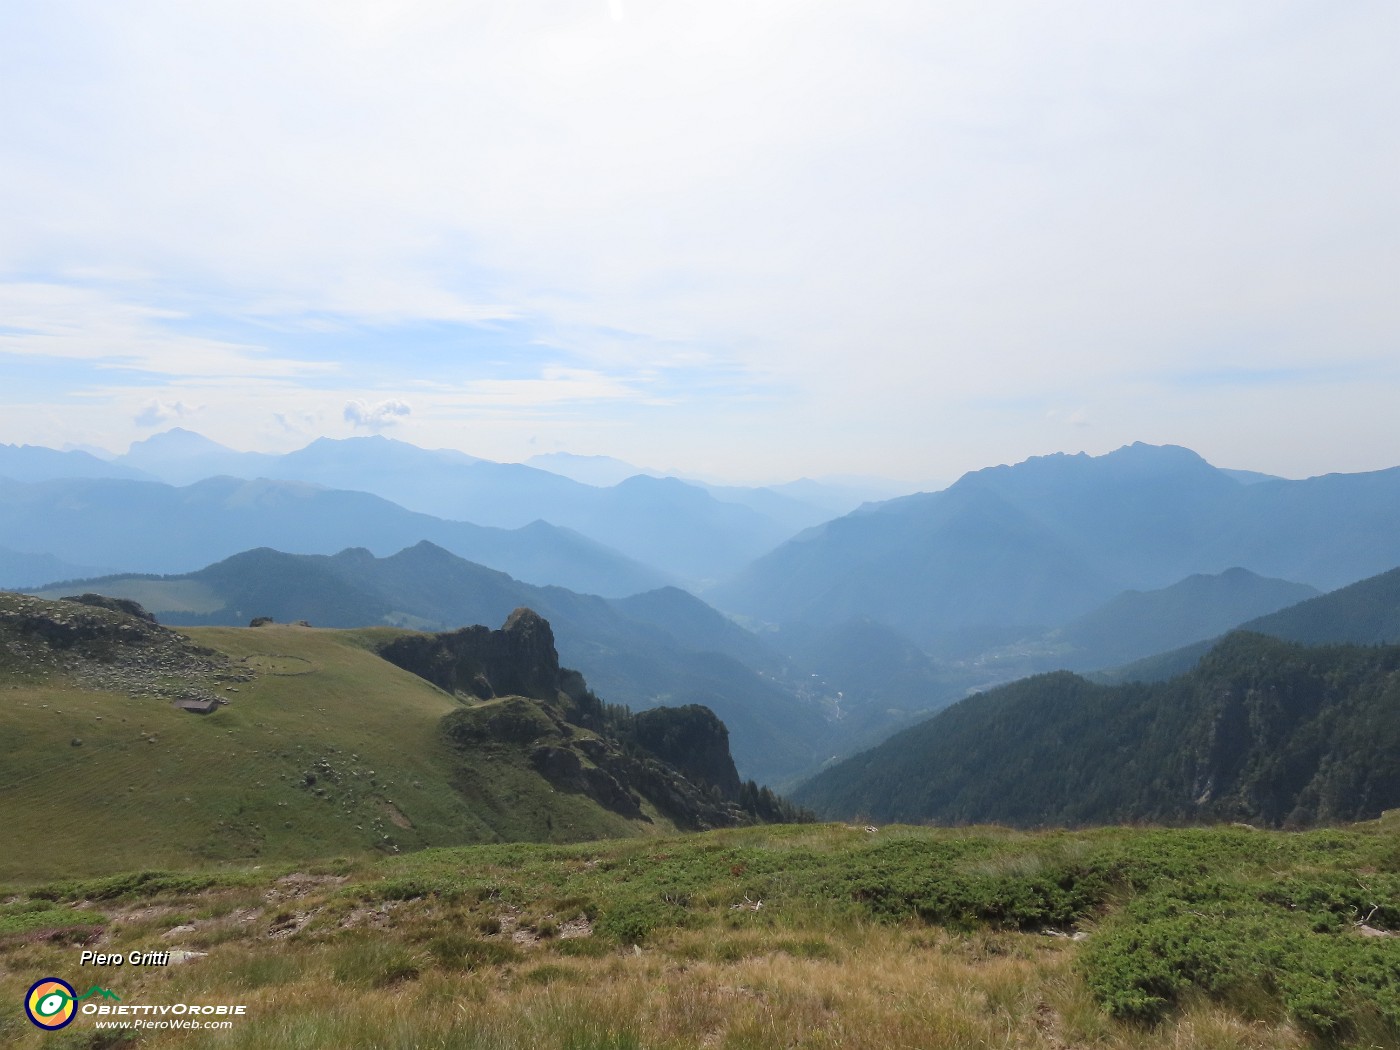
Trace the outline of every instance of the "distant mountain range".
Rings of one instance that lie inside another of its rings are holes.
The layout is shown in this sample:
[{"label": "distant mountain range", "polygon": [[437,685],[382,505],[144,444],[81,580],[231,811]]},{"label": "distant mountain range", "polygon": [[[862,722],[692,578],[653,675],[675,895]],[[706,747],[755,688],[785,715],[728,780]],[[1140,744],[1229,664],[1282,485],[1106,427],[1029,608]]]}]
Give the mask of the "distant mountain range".
[{"label": "distant mountain range", "polygon": [[1061,628],[982,651],[968,663],[986,670],[985,678],[1006,681],[1049,670],[1066,669],[1080,672],[1117,667],[1190,645],[1199,646],[1202,653],[1213,639],[1260,616],[1288,607],[1319,593],[1309,585],[1262,577],[1237,567],[1218,574],[1196,574],[1165,588],[1148,591],[1128,590]]},{"label": "distant mountain range", "polygon": [[[1310,645],[1345,643],[1365,645],[1400,643],[1400,567],[1325,594],[1239,624],[1237,628]],[[1212,647],[1219,638],[1212,638],[1106,670],[1094,676],[1097,681],[1160,681],[1189,671]]]},{"label": "distant mountain range", "polygon": [[105,575],[112,572],[113,568],[89,564],[81,565],[66,561],[51,554],[43,553],[36,554],[0,547],[0,589],[21,589],[35,586],[50,581]]},{"label": "distant mountain range", "polygon": [[761,622],[835,624],[857,616],[888,623],[932,651],[956,638],[955,655],[966,655],[1071,623],[1127,589],[1160,589],[1195,574],[1216,574],[1233,567],[1322,589],[1334,588],[1400,564],[1400,469],[1292,480],[1232,477],[1185,448],[1136,444],[1100,457],[1058,455],[972,472],[944,491],[913,495],[862,508],[791,539],[707,596],[720,607]]},{"label": "distant mountain range", "polygon": [[[178,428],[142,442],[111,462],[85,453],[0,445],[0,585],[35,587],[52,579],[127,574],[92,586],[120,589],[178,623],[243,623],[256,614],[342,626],[391,624],[437,630],[500,619],[519,604],[554,620],[567,660],[583,669],[605,697],[640,707],[663,702],[709,703],[735,730],[735,753],[746,772],[781,785],[979,690],[1056,667],[1094,673],[1101,680],[1185,670],[1227,629],[1400,562],[1400,469],[1295,481],[1215,468],[1187,449],[1136,444],[1101,457],[1054,455],[970,473],[945,490],[871,503],[828,521],[859,489],[802,481],[770,488],[723,487],[637,473],[601,487],[527,465],[495,463],[458,452],[426,450],[382,437],[320,441],[287,455],[242,454]],[[632,466],[603,458],[553,455],[534,462],[610,482]]]},{"label": "distant mountain range", "polygon": [[61,478],[120,478],[130,480],[156,480],[153,476],[133,467],[99,458],[86,451],[73,450],[61,451],[40,446],[0,444],[0,477],[25,482],[43,481]]},{"label": "distant mountain range", "polygon": [[[615,480],[632,465],[605,458],[550,454],[533,462],[612,484],[593,485],[530,465],[497,463],[449,450],[427,450],[380,436],[316,442],[283,456],[238,452],[178,428],[138,443],[110,463],[86,453],[13,446],[0,447],[0,477],[44,486],[81,476],[131,484],[152,477],[202,493],[213,476],[265,479],[267,499],[279,482],[299,482],[379,496],[418,516],[421,528],[334,528],[313,545],[304,537],[321,532],[320,518],[299,529],[238,531],[232,518],[213,528],[229,541],[181,563],[151,561],[135,536],[129,550],[98,533],[90,543],[46,542],[42,500],[31,507],[27,531],[13,520],[0,527],[0,547],[76,565],[114,565],[126,570],[186,570],[255,546],[325,553],[356,545],[384,554],[424,538],[522,579],[614,595],[674,581],[753,624],[805,630],[861,620],[882,623],[938,659],[963,660],[1070,626],[1124,591],[1156,591],[1195,575],[1217,575],[1236,566],[1263,577],[1329,590],[1400,563],[1400,469],[1293,481],[1214,467],[1186,448],[1137,444],[1100,457],[1057,455],[971,472],[946,489],[867,504],[833,519],[857,494],[857,488],[803,481],[766,488],[720,487],[642,473]],[[597,543],[580,564],[612,555],[633,564],[567,572],[574,555],[505,553],[479,535],[469,544],[443,521],[514,530],[544,522]],[[90,501],[90,524],[131,512]],[[139,503],[136,491],[107,490],[116,503]]]},{"label": "distant mountain range", "polygon": [[69,563],[122,566],[127,571],[165,573],[188,571],[252,547],[265,546],[305,553],[330,553],[355,545],[386,554],[427,539],[479,563],[489,564],[521,579],[566,585],[577,590],[610,595],[633,593],[669,582],[668,577],[579,534],[541,521],[513,531],[445,520],[412,512],[368,493],[331,490],[307,483],[216,477],[180,488],[160,483],[112,479],[70,479],[25,484],[0,479],[0,546],[19,551],[42,552]]},{"label": "distant mountain range", "polygon": [[1215,637],[1256,617],[1287,607],[1319,595],[1317,589],[1306,584],[1262,577],[1237,566],[1215,575],[1196,574],[1163,589],[1152,591],[1127,591],[1054,633],[1051,639],[1068,647],[1058,666],[1072,670],[1103,667],[1171,649],[1191,641]]},{"label": "distant mountain range", "polygon": [[[834,516],[830,500],[849,510],[840,489],[814,486],[813,491],[828,498],[813,502],[771,489],[713,488],[635,471],[619,461],[557,454],[540,461],[560,467],[562,474],[524,464],[498,463],[451,450],[429,450],[379,435],[344,439],[320,439],[287,455],[239,452],[179,427],[134,444],[128,452],[107,463],[86,453],[60,452],[28,446],[0,446],[0,477],[31,481],[87,477],[157,480],[183,487],[217,476],[307,482],[333,489],[371,493],[417,513],[511,530],[542,520],[575,531],[655,569],[658,575],[697,585],[728,575],[800,530]],[[565,474],[591,475],[607,483],[586,484]]]}]

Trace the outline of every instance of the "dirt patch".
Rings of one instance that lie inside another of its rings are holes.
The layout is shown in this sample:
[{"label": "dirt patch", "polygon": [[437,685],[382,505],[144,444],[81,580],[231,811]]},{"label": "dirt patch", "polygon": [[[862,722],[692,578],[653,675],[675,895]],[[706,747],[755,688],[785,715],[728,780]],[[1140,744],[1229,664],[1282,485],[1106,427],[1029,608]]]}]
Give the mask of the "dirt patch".
[{"label": "dirt patch", "polygon": [[107,914],[112,922],[124,924],[137,923],[166,916],[178,910],[171,906],[157,905],[145,905],[143,906],[131,906],[108,910]]},{"label": "dirt patch", "polygon": [[517,945],[529,947],[538,943],[539,938],[530,929],[520,927],[520,908],[507,905],[493,917],[499,926],[498,935]]},{"label": "dirt patch", "polygon": [[354,909],[343,918],[340,923],[341,928],[364,928],[386,930],[392,926],[391,913],[405,902],[391,899],[372,906],[362,906]]},{"label": "dirt patch", "polygon": [[499,935],[509,940],[515,945],[526,949],[538,946],[545,939],[573,939],[592,936],[593,932],[592,924],[585,915],[581,914],[572,919],[560,923],[553,914],[544,916],[540,923],[554,923],[556,932],[542,938],[535,928],[520,925],[520,909],[511,907],[493,916],[500,926]]},{"label": "dirt patch", "polygon": [[272,939],[283,939],[289,937],[298,932],[308,924],[315,913],[309,910],[294,913],[274,921],[268,932],[268,937]]},{"label": "dirt patch", "polygon": [[224,921],[229,925],[245,925],[259,918],[263,913],[261,909],[251,908],[243,908],[235,911],[226,916]]},{"label": "dirt patch", "polygon": [[315,890],[325,887],[340,885],[347,881],[348,876],[314,875],[297,872],[279,878],[263,895],[269,906],[303,898]]},{"label": "dirt patch", "polygon": [[391,802],[383,802],[382,808],[388,819],[396,826],[403,829],[409,829],[414,826],[407,816],[395,805]]},{"label": "dirt patch", "polygon": [[1037,1004],[1034,1013],[1034,1026],[1046,1039],[1052,1050],[1071,1050],[1071,1045],[1065,1041],[1062,1035],[1063,1020],[1057,1011],[1046,1002],[1042,1001]]},{"label": "dirt patch", "polygon": [[0,948],[7,949],[21,945],[38,944],[86,946],[100,942],[106,936],[106,927],[96,924],[88,926],[74,926],[39,928],[0,936]]}]

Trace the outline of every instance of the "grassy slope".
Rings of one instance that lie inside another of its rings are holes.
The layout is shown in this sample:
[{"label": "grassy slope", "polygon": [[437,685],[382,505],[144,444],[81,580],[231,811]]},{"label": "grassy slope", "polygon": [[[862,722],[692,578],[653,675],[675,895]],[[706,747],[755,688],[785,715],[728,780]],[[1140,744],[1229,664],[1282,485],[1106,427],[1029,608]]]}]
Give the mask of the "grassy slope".
[{"label": "grassy slope", "polygon": [[[776,827],[566,846],[480,846],[293,869],[286,865],[208,875],[122,876],[0,891],[0,1044],[18,1047],[93,1046],[93,1019],[80,1017],[63,1036],[43,1035],[25,1022],[18,1005],[29,983],[49,973],[86,987],[96,979],[132,1004],[245,1002],[249,1013],[227,1033],[145,1032],[137,1045],[287,1050],[314,1046],[556,1048],[962,1047],[1243,1048],[1398,1045],[1400,1031],[1400,937],[1364,936],[1358,921],[1382,931],[1400,928],[1400,826],[1393,815],[1372,825],[1291,835],[1231,828],[1018,833],[995,829]],[[209,955],[169,969],[77,970],[78,941],[87,936],[104,951],[190,948]],[[1086,933],[1083,941],[1045,935],[1050,930]]]},{"label": "grassy slope", "polygon": [[228,705],[205,717],[178,711],[162,699],[80,689],[56,679],[42,682],[0,675],[0,821],[8,847],[0,851],[0,879],[157,866],[350,854],[370,850],[522,839],[562,840],[637,833],[637,827],[580,797],[560,795],[506,753],[480,753],[465,771],[436,733],[438,721],[457,701],[373,654],[364,644],[387,631],[327,631],[274,625],[257,629],[211,628],[189,630],[195,642],[221,650],[258,672],[254,680],[237,684]]}]

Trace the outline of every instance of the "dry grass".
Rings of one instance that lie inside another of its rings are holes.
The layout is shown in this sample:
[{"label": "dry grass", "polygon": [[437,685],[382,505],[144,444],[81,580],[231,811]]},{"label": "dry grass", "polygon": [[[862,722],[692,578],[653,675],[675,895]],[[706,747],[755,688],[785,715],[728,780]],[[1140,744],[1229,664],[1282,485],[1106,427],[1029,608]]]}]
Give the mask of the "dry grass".
[{"label": "dry grass", "polygon": [[[54,1036],[30,1027],[18,1007],[27,986],[44,975],[109,986],[127,1003],[244,1003],[248,1011],[229,1032],[145,1031],[133,1046],[274,1050],[329,1047],[602,1050],[706,1048],[1036,1048],[1040,1050],[1301,1050],[1306,1047],[1394,1045],[1360,1010],[1345,1043],[1329,1044],[1299,1027],[1276,997],[1235,988],[1212,999],[1188,989],[1150,1026],[1114,1018],[1084,980],[1086,957],[1123,928],[1118,900],[1082,918],[1083,941],[991,922],[940,926],[907,911],[898,919],[875,897],[863,911],[852,902],[882,884],[899,888],[908,872],[968,869],[1010,880],[987,887],[991,894],[1095,844],[1142,851],[1150,859],[1217,854],[1231,834],[1093,831],[1074,835],[887,829],[880,840],[838,827],[806,826],[565,847],[509,846],[436,851],[376,862],[245,871],[232,881],[173,875],[156,882],[89,882],[46,896],[0,895],[0,913],[14,920],[15,933],[0,939],[0,1046],[44,1050],[105,1047],[91,1017]],[[1378,828],[1321,837],[1261,835],[1243,862],[1252,872],[1261,846],[1291,886],[1317,865],[1372,871],[1391,868],[1388,833]],[[67,924],[78,912],[105,928],[93,946],[108,952],[188,947],[208,955],[166,969],[80,969]],[[637,943],[607,932],[610,907],[663,917]],[[53,917],[52,938],[33,935],[30,907]],[[1335,943],[1363,947],[1372,943],[1343,931]],[[734,906],[749,897],[766,901],[761,911]]]},{"label": "dry grass", "polygon": [[[413,936],[447,924],[427,910],[406,918],[392,936],[344,935],[325,940],[224,942],[207,959],[170,971],[124,971],[109,978],[128,1001],[246,1002],[249,1013],[228,1033],[153,1032],[140,1035],[139,1047],[197,1046],[235,1050],[286,1050],[327,1047],[559,1050],[708,1047],[744,1050],[778,1047],[868,1049],[1007,1047],[1065,1050],[1071,1047],[1226,1050],[1302,1047],[1306,1042],[1288,1025],[1249,1023],[1205,1003],[1191,1004],[1174,1022],[1148,1030],[1112,1023],[1089,999],[1071,970],[1079,945],[1041,935],[982,931],[962,935],[931,928],[848,924],[844,929],[679,930],[644,950],[612,948],[596,958],[567,957],[543,941],[505,963],[468,971],[442,966]],[[62,966],[69,950],[38,946],[9,962],[28,971]],[[55,1037],[12,1027],[0,1035],[16,1047],[53,1047]],[[95,1035],[90,1020],[74,1024],[71,1037]]]}]

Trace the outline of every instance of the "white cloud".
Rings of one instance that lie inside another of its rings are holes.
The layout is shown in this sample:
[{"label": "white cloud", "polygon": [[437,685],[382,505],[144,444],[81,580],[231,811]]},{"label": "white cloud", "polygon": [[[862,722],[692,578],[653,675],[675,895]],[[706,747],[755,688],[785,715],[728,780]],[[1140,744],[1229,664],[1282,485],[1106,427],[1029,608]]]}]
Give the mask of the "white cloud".
[{"label": "white cloud", "polygon": [[155,427],[176,420],[184,419],[197,411],[181,401],[167,403],[157,399],[152,399],[143,405],[133,420],[139,427]]},{"label": "white cloud", "polygon": [[390,399],[371,404],[359,399],[347,401],[344,407],[343,414],[344,419],[355,427],[377,430],[397,424],[401,418],[412,414],[412,408],[407,402],[396,399]]}]

